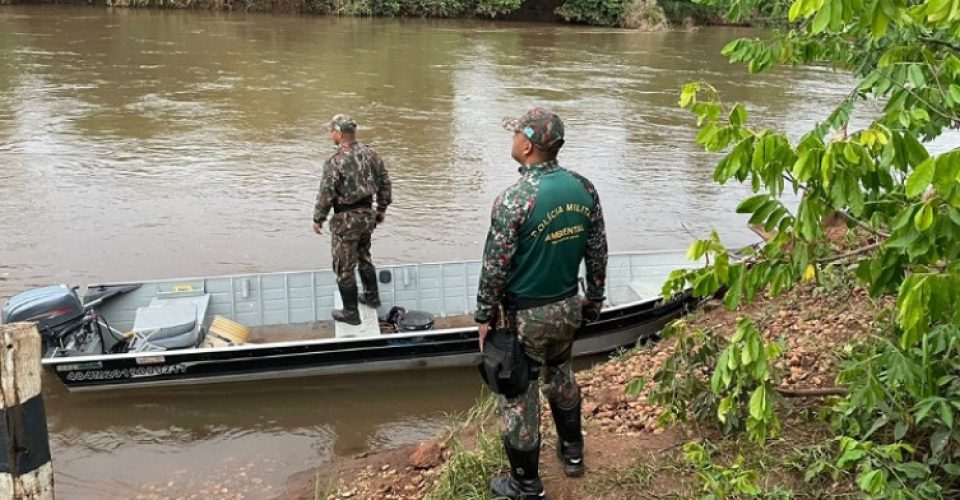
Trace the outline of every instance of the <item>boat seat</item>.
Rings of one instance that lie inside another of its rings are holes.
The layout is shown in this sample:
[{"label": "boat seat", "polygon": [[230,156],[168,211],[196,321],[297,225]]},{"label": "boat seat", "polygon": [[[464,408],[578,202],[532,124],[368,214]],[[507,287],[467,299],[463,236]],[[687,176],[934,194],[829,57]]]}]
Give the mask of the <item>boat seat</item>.
[{"label": "boat seat", "polygon": [[[361,318],[361,325],[352,325],[341,322],[335,322],[335,338],[352,338],[373,337],[380,336],[380,332],[379,319],[377,315],[377,310],[364,304],[358,304],[358,308]],[[336,294],[335,303],[337,307],[343,307],[339,294]]]},{"label": "boat seat", "polygon": [[193,347],[201,340],[203,325],[210,299],[208,293],[199,295],[166,297],[154,297],[147,307],[137,308],[133,329],[134,339],[129,350],[135,352],[156,351]]}]

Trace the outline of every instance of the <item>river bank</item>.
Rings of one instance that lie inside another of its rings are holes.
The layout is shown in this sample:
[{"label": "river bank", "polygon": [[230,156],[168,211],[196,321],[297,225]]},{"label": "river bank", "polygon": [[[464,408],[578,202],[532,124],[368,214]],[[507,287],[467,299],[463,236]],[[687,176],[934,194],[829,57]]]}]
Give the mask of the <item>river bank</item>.
[{"label": "river bank", "polygon": [[[714,302],[685,319],[692,328],[706,328],[729,336],[735,329],[739,317],[753,318],[767,341],[781,341],[786,348],[779,365],[784,375],[779,388],[786,397],[782,436],[761,446],[693,425],[670,424],[663,421],[664,408],[648,401],[654,375],[674,350],[674,341],[667,340],[618,355],[578,375],[583,393],[583,414],[586,439],[588,474],[582,479],[565,479],[554,456],[555,439],[547,405],[543,406],[542,428],[545,438],[541,458],[542,474],[550,498],[689,498],[722,486],[723,481],[710,482],[721,476],[728,479],[740,474],[765,492],[778,492],[800,498],[857,491],[856,483],[843,477],[833,481],[806,480],[805,471],[828,451],[820,446],[831,434],[828,426],[816,418],[822,394],[831,392],[839,363],[839,355],[848,345],[873,333],[878,312],[892,307],[890,299],[873,300],[841,276],[816,285],[806,284],[777,298],[765,298],[734,311],[727,311]],[[348,461],[335,468],[312,469],[292,478],[284,498],[363,498],[408,499],[456,497],[487,498],[485,480],[505,468],[491,400],[484,400],[461,420],[451,432],[434,441]]]}]

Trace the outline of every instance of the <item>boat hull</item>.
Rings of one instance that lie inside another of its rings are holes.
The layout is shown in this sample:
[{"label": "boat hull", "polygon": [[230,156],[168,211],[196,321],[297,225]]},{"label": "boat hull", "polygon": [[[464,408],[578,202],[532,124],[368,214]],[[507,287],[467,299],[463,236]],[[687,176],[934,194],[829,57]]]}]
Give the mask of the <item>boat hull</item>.
[{"label": "boat hull", "polygon": [[[43,362],[71,391],[82,391],[235,382],[258,380],[469,366],[475,363],[477,353],[477,328],[458,329],[357,339],[334,339],[239,346],[226,348],[173,350],[164,352],[47,358]],[[632,347],[639,340],[655,335],[666,323],[682,314],[695,302],[688,294],[667,302],[653,300],[603,312],[599,320],[584,326],[578,332],[574,347],[574,356],[584,356],[608,352],[624,347]]]}]

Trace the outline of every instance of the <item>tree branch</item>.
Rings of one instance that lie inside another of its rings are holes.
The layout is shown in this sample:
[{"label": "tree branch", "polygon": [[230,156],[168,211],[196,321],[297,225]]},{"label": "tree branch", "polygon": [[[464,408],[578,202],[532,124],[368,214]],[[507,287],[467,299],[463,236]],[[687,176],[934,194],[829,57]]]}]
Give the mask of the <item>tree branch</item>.
[{"label": "tree branch", "polygon": [[891,82],[891,85],[895,86],[905,91],[923,104],[931,111],[952,122],[960,121],[960,117],[947,113],[941,109],[938,108],[918,94],[912,89],[908,88],[902,84],[887,77],[887,80]]},{"label": "tree branch", "polygon": [[791,398],[794,397],[798,398],[809,397],[841,396],[845,396],[848,392],[845,388],[835,387],[828,387],[824,388],[796,389],[776,388],[777,392],[783,396]]},{"label": "tree branch", "polygon": [[[885,238],[889,238],[890,234],[874,228],[865,222],[856,218],[844,210],[837,210],[836,212],[852,223],[877,236]],[[795,179],[793,177],[790,173],[784,173],[784,178],[790,182],[796,184],[802,191],[809,193],[810,189],[806,186]]]},{"label": "tree branch", "polygon": [[836,212],[838,213],[849,221],[864,229],[873,234],[885,238],[889,238],[890,234],[880,230],[875,229],[869,225],[865,222],[858,219],[854,217],[845,211],[841,211]]},{"label": "tree branch", "polygon": [[817,263],[828,263],[867,253],[876,249],[883,245],[884,241],[879,241],[851,251],[829,257],[817,259]]},{"label": "tree branch", "polygon": [[960,53],[960,46],[956,46],[949,42],[929,37],[920,38],[923,42],[938,46],[952,50],[952,51]]}]

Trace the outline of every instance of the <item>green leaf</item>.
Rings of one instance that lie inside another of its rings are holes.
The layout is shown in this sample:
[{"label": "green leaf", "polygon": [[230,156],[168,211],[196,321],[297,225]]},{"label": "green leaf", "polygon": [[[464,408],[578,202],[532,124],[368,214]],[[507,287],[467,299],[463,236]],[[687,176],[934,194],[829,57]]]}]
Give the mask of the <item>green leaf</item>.
[{"label": "green leaf", "polygon": [[881,38],[885,35],[889,26],[890,18],[880,9],[875,9],[872,25],[872,35],[874,40]]},{"label": "green leaf", "polygon": [[921,401],[915,406],[913,410],[915,419],[918,424],[923,421],[935,405],[939,402],[939,398],[930,397],[932,398],[927,398]]},{"label": "green leaf", "polygon": [[915,217],[914,222],[916,228],[921,231],[925,231],[931,227],[934,219],[933,210],[929,202],[923,205]]},{"label": "green leaf", "polygon": [[870,470],[859,475],[857,480],[858,484],[862,490],[873,495],[880,493],[884,488],[886,484],[886,475],[882,470],[874,469],[875,470]]},{"label": "green leaf", "polygon": [[951,99],[955,104],[960,104],[960,85],[954,84],[950,84],[948,92]]},{"label": "green leaf", "polygon": [[831,7],[831,18],[829,26],[832,31],[840,31],[842,27],[843,19],[843,4],[842,0],[832,0]]},{"label": "green leaf", "polygon": [[749,224],[757,224],[762,222],[780,206],[776,201],[771,200],[758,209],[749,220]]},{"label": "green leaf", "polygon": [[957,477],[960,476],[960,465],[952,463],[947,463],[940,466],[945,472],[951,476]]},{"label": "green leaf", "polygon": [[948,428],[952,428],[954,423],[954,415],[953,410],[951,406],[946,404],[942,404],[939,406],[940,410],[940,417],[944,424]]},{"label": "green leaf", "polygon": [[646,386],[647,380],[643,377],[635,379],[628,384],[625,389],[625,394],[632,396],[635,396],[640,394]]},{"label": "green leaf", "polygon": [[720,390],[726,387],[726,384],[724,380],[724,376],[726,371],[725,364],[725,356],[729,355],[727,351],[724,351],[719,358],[715,369],[711,378],[711,389],[714,394],[718,394]]},{"label": "green leaf", "polygon": [[859,164],[860,158],[855,149],[853,144],[847,143],[844,147],[843,153],[846,160],[851,164]]},{"label": "green leaf", "polygon": [[758,420],[762,420],[766,414],[767,406],[766,386],[762,385],[755,389],[750,399],[749,406],[750,416]]},{"label": "green leaf", "polygon": [[700,83],[689,83],[683,86],[680,99],[679,104],[681,108],[685,108],[689,106],[696,101],[696,95],[700,88]]},{"label": "green leaf", "polygon": [[814,18],[811,30],[812,34],[818,34],[824,31],[830,22],[831,18],[831,2],[827,0],[817,12]]},{"label": "green leaf", "polygon": [[801,182],[805,182],[809,180],[815,172],[815,167],[818,162],[818,157],[815,150],[806,150],[801,153],[794,164],[791,175]]},{"label": "green leaf", "polygon": [[861,449],[857,448],[853,448],[844,451],[840,457],[837,462],[837,466],[842,469],[846,468],[848,465],[857,463],[859,461],[867,454]]},{"label": "green leaf", "polygon": [[773,360],[780,357],[782,353],[782,348],[779,343],[774,342],[767,345],[765,349],[765,353],[768,360]]},{"label": "green leaf", "polygon": [[908,77],[911,84],[913,85],[914,89],[919,89],[925,86],[925,81],[922,70],[920,66],[916,64],[911,64],[913,65],[908,66]]},{"label": "green leaf", "polygon": [[894,430],[894,439],[898,441],[902,439],[906,434],[909,427],[907,423],[903,420],[899,420],[896,424]]},{"label": "green leaf", "polygon": [[934,432],[930,439],[930,445],[931,449],[934,454],[939,454],[943,450],[947,443],[950,434],[950,430],[941,428]]},{"label": "green leaf", "polygon": [[822,473],[827,464],[823,461],[818,461],[806,470],[804,477],[804,481],[809,483],[811,481]]},{"label": "green leaf", "polygon": [[929,154],[924,146],[911,134],[903,134],[903,146],[906,148],[907,160],[909,164],[917,165],[928,158]]},{"label": "green leaf", "polygon": [[721,400],[718,406],[717,414],[718,418],[721,423],[726,423],[728,416],[731,412],[733,408],[733,396],[728,396],[721,399]]},{"label": "green leaf", "polygon": [[909,463],[898,464],[894,467],[897,471],[901,472],[909,478],[914,479],[921,479],[927,477],[930,472],[926,466],[917,462],[907,462]]},{"label": "green leaf", "polygon": [[701,259],[705,253],[708,247],[709,242],[704,240],[697,240],[692,243],[687,252],[686,256],[687,260],[693,261],[697,261]]},{"label": "green leaf", "polygon": [[729,119],[730,125],[739,127],[745,123],[747,119],[747,113],[744,107],[738,102],[731,111],[729,115]]},{"label": "green leaf", "polygon": [[750,197],[740,202],[736,208],[736,212],[741,214],[748,213],[752,213],[756,211],[769,199],[769,194],[759,194]]},{"label": "green leaf", "polygon": [[805,13],[801,11],[802,7],[805,2],[802,0],[794,0],[788,12],[788,21],[793,22],[798,18]]},{"label": "green leaf", "polygon": [[730,286],[724,297],[724,305],[727,310],[733,310],[739,305],[741,298],[745,280],[743,275],[747,272],[740,266],[734,266],[731,270],[731,276],[733,276]]},{"label": "green leaf", "polygon": [[906,196],[914,198],[922,194],[932,181],[935,173],[935,163],[933,159],[929,157],[919,164],[911,174],[906,183]]},{"label": "green leaf", "polygon": [[752,344],[748,342],[741,351],[741,365],[745,366],[749,365],[755,360],[752,349]]}]

